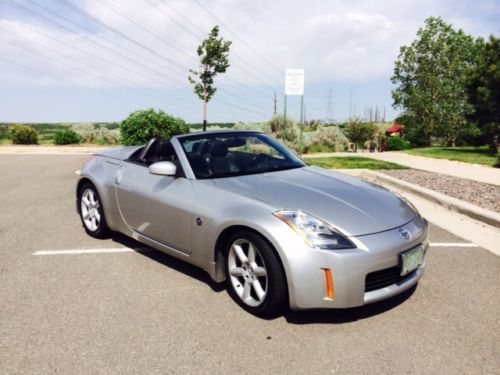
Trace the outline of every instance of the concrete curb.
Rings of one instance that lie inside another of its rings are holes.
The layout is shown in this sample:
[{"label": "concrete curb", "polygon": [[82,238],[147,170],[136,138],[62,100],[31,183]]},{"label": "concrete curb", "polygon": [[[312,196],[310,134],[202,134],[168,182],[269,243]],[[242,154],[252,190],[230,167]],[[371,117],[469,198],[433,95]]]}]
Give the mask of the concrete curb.
[{"label": "concrete curb", "polygon": [[369,170],[356,170],[358,171],[351,174],[367,180],[384,185],[393,187],[407,191],[422,197],[423,198],[438,204],[452,211],[458,212],[467,216],[498,228],[500,225],[500,214],[482,208],[474,205],[432,190],[415,185],[381,173]]}]

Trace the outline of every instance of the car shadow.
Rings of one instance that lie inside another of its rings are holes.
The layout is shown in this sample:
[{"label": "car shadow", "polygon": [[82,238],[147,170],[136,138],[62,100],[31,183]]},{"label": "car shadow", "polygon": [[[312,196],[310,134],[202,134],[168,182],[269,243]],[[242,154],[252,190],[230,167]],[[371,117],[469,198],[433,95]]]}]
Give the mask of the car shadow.
[{"label": "car shadow", "polygon": [[284,316],[288,323],[297,324],[338,324],[349,323],[381,314],[396,307],[404,302],[413,294],[416,289],[416,285],[398,295],[386,300],[358,307],[345,309],[318,310],[302,311],[290,311],[285,313]]},{"label": "car shadow", "polygon": [[[298,311],[288,311],[281,315],[268,317],[263,319],[269,320],[273,320],[282,316],[291,324],[339,324],[348,323],[364,319],[381,314],[396,307],[407,300],[415,291],[416,285],[408,290],[398,295],[387,300],[354,308],[340,309]],[[195,279],[208,285],[213,291],[218,293],[225,290],[225,283],[215,283],[204,270],[157,250],[147,246],[131,238],[119,233],[115,233],[111,237],[112,241],[135,250],[142,255],[147,257],[152,260]]]},{"label": "car shadow", "polygon": [[212,280],[208,274],[203,270],[190,264],[175,258],[158,250],[154,249],[120,233],[114,233],[111,238],[112,241],[135,250],[137,252],[144,256],[161,264],[184,274],[197,280],[207,284],[214,292],[220,292],[225,290],[225,283],[217,283]]}]

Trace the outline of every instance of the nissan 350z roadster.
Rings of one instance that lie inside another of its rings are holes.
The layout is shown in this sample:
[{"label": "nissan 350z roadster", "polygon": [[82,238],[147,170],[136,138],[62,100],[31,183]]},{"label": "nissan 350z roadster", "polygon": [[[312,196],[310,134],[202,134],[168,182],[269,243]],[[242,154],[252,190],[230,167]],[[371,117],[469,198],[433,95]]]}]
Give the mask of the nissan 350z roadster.
[{"label": "nissan 350z roadster", "polygon": [[83,164],[76,189],[77,209],[86,232],[95,238],[104,238],[114,231],[123,233],[146,245],[204,269],[215,282],[226,282],[229,295],[244,309],[258,316],[278,315],[288,307],[294,310],[355,307],[389,298],[415,286],[423,273],[428,242],[428,224],[409,202],[383,188],[334,171],[309,166],[275,139],[261,132],[241,131],[218,131],[174,136],[168,140],[153,138],[145,146],[114,149],[96,154]]}]

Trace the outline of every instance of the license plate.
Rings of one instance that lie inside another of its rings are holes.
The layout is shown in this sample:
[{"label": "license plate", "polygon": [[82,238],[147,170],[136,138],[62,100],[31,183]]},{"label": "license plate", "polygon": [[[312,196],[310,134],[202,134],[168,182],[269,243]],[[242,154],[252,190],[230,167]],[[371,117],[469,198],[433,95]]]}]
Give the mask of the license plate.
[{"label": "license plate", "polygon": [[415,270],[423,264],[424,256],[424,249],[421,245],[417,247],[407,251],[400,254],[401,264],[401,271],[400,276],[404,276],[410,273]]}]

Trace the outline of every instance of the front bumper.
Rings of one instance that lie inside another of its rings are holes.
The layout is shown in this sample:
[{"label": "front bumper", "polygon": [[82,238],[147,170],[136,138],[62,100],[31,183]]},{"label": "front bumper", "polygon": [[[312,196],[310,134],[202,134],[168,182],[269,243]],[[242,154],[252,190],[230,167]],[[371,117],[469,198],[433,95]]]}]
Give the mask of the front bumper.
[{"label": "front bumper", "polygon": [[[423,274],[425,263],[415,271],[403,277],[399,277],[395,282],[375,290],[365,291],[367,275],[374,272],[398,267],[400,253],[422,244],[426,251],[428,247],[428,223],[419,216],[412,221],[398,228],[379,233],[351,238],[356,245],[356,249],[341,250],[335,251],[311,249],[296,237],[290,236],[284,236],[275,244],[285,256],[284,266],[287,277],[291,308],[295,310],[308,309],[346,308],[359,306],[390,298],[414,286]],[[326,271],[331,270],[334,293],[334,298],[328,298]],[[410,239],[405,239],[400,232],[401,227],[410,233]]]}]

